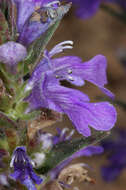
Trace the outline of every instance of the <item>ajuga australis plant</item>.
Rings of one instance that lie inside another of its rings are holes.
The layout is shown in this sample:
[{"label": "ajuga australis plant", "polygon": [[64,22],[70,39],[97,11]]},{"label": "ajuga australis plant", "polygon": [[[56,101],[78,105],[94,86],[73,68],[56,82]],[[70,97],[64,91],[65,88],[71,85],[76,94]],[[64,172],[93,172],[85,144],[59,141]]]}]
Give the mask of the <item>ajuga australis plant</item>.
[{"label": "ajuga australis plant", "polygon": [[[63,168],[69,164],[73,159],[82,156],[91,156],[94,154],[99,154],[103,152],[103,148],[92,145],[108,134],[108,132],[114,125],[116,121],[116,111],[113,105],[108,102],[102,102],[92,103],[86,94],[76,89],[67,87],[62,85],[61,81],[65,80],[76,86],[83,86],[87,81],[97,86],[103,93],[112,98],[115,96],[104,86],[107,84],[106,70],[107,66],[107,59],[102,55],[97,55],[90,60],[85,62],[80,58],[76,56],[65,56],[57,58],[55,56],[65,50],[73,48],[73,42],[68,40],[57,44],[52,50],[47,50],[46,47],[64,15],[69,11],[72,3],[62,3],[58,1],[50,0],[0,0],[0,189],[26,189],[30,190],[43,189],[50,183],[55,182],[59,188],[71,186],[72,180],[65,181],[60,177],[62,173]],[[64,114],[68,116],[76,130],[82,135],[78,138],[73,137],[73,130],[71,131],[67,128],[62,129],[58,128],[56,134],[45,133],[43,127],[52,125],[58,121],[62,122],[62,117]],[[85,172],[86,163],[68,168],[71,172],[76,170],[80,172],[81,179],[92,182]],[[74,179],[75,172],[72,173],[71,180]],[[85,173],[82,178],[83,171]],[[93,132],[90,131],[93,127]]]}]

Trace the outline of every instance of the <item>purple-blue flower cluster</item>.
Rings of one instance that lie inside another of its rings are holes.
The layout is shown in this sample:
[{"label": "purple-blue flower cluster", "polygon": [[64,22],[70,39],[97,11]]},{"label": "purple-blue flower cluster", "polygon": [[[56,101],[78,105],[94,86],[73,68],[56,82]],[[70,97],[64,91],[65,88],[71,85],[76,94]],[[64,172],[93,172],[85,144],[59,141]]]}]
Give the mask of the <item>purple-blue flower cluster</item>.
[{"label": "purple-blue flower cluster", "polygon": [[102,142],[102,146],[103,146],[105,152],[108,153],[108,164],[104,166],[103,166],[101,170],[103,179],[107,182],[110,182],[116,179],[126,167],[126,130],[120,129],[120,130],[118,129],[115,134],[115,136],[113,140],[111,139],[106,140]]}]

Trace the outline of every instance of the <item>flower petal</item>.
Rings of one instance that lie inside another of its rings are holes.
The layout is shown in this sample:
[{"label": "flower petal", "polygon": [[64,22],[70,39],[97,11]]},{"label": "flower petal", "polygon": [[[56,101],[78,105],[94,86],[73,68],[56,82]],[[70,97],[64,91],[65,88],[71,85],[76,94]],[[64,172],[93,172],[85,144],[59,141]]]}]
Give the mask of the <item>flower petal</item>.
[{"label": "flower petal", "polygon": [[17,23],[18,31],[19,33],[22,29],[24,25],[27,20],[32,14],[34,11],[35,3],[34,5],[34,0],[14,0],[15,5],[16,3],[17,11]]},{"label": "flower petal", "polygon": [[28,189],[29,190],[37,190],[31,179],[28,178],[26,179],[23,181],[22,180],[22,184],[26,186]]},{"label": "flower petal", "polygon": [[0,62],[5,63],[3,64],[11,65],[9,66],[17,64],[18,62],[22,60],[27,56],[27,52],[26,48],[22,45],[18,43],[11,41],[9,42],[8,42],[0,46]]},{"label": "flower petal", "polygon": [[[24,5],[26,9],[27,10],[29,5],[29,7],[30,11],[28,11],[26,11],[30,13],[25,15],[27,15],[27,19],[25,19],[25,23],[23,20],[23,25],[21,22],[18,28],[20,29],[19,31],[19,35],[18,42],[22,43],[23,45],[27,46],[32,43],[32,42],[38,38],[48,30],[49,28],[50,27],[63,17],[68,11],[70,7],[70,5],[66,6],[58,6],[57,1],[39,1],[32,0],[31,2],[28,1],[26,5]],[[54,2],[54,6],[49,5],[52,2],[53,5],[53,2]],[[24,12],[21,14],[25,14],[25,9],[21,12]],[[19,18],[21,18],[21,15],[19,15]],[[48,4],[47,2],[48,2],[50,3]],[[40,6],[35,6],[38,5]],[[20,11],[19,12],[20,14]]]},{"label": "flower petal", "polygon": [[88,146],[88,147],[83,149],[76,153],[75,152],[75,157],[86,156],[91,156],[95,154],[99,154],[103,153],[104,150],[102,146]]},{"label": "flower petal", "polygon": [[33,170],[31,170],[30,175],[30,176],[34,183],[39,185],[40,184],[42,183],[43,179],[37,175],[35,174]]},{"label": "flower petal", "polygon": [[[30,104],[30,108],[33,109],[38,109],[43,107],[47,108],[52,109],[58,112],[63,112],[63,110],[59,104],[58,103],[58,99],[61,95],[63,103],[66,99],[70,99],[69,97],[71,97],[72,100],[71,100],[71,104],[74,105],[74,97],[76,97],[77,96],[80,101],[89,101],[89,97],[85,94],[81,93],[80,91],[67,88],[60,86],[58,82],[54,77],[52,73],[53,72],[48,72],[52,74],[49,77],[47,73],[43,74],[41,80],[39,78],[39,80],[35,82],[32,92],[29,97],[26,98],[26,102],[27,100]],[[54,98],[54,100],[51,99]],[[53,89],[53,93],[52,91]],[[51,93],[53,94],[50,94]],[[73,100],[73,103],[72,101]]]},{"label": "flower petal", "polygon": [[10,175],[11,178],[13,178],[13,180],[18,180],[18,179],[20,175],[20,171],[17,170],[15,171],[11,174]]},{"label": "flower petal", "polygon": [[[116,121],[116,111],[114,107],[110,104],[108,102],[96,103],[88,103],[89,99],[87,99],[86,95],[85,95],[80,92],[76,90],[71,89],[56,85],[54,87],[52,83],[47,88],[48,94],[46,91],[46,94],[50,100],[51,102],[52,100],[53,104],[58,105],[62,111],[62,112],[66,113],[71,120],[74,124],[79,132],[85,136],[89,136],[90,134],[90,130],[88,126],[90,126],[97,130],[106,131],[111,129],[114,125]],[[48,108],[53,109],[53,107],[50,107],[50,103]]]},{"label": "flower petal", "polygon": [[[55,71],[59,70],[61,72],[62,70],[62,72],[66,70],[67,73],[70,69],[71,70],[73,75],[78,76],[79,76],[84,80],[86,80],[98,86],[102,86],[106,84],[107,83],[106,72],[106,67],[107,67],[106,63],[106,59],[105,57],[101,55],[97,55],[89,61],[87,62],[82,63],[79,59],[73,57],[73,60],[71,56],[63,57],[63,60],[62,58],[54,59],[53,62],[58,62],[58,64],[54,64],[59,68]],[[62,75],[62,77],[64,73],[65,74],[64,72]],[[59,64],[59,67],[58,66]],[[58,76],[58,73],[57,74]]]},{"label": "flower petal", "polygon": [[82,63],[82,61],[80,58],[73,56],[66,56],[59,58],[50,60],[53,67],[55,76],[58,76],[60,81],[61,80],[65,79],[67,80],[71,83],[78,86],[82,86],[83,85],[85,80],[86,80],[94,84],[99,87],[102,92],[109,96],[113,98],[114,96],[110,91],[105,88],[104,87],[105,84],[107,84],[106,68],[107,66],[106,62],[107,62],[106,58],[102,55],[98,55],[96,56],[87,62]]},{"label": "flower petal", "polygon": [[28,24],[24,26],[22,31],[18,39],[18,42],[22,43],[23,45],[28,46],[30,44],[46,31],[47,31],[48,27],[49,29],[49,25],[51,21],[49,18],[48,22],[44,23],[38,22],[33,21],[35,22],[29,22]]},{"label": "flower petal", "polygon": [[15,5],[16,3],[17,11],[17,24],[18,32],[22,32],[21,31],[23,28],[26,22],[30,17],[35,10],[36,7],[40,7],[50,2],[50,1],[54,1],[52,0],[14,0]]},{"label": "flower petal", "polygon": [[85,136],[90,136],[91,132],[89,126],[90,126],[97,130],[106,131],[111,129],[114,125],[116,121],[116,111],[114,107],[110,104],[108,102],[94,103],[89,103],[89,99],[87,95],[77,90],[71,89],[61,86],[53,76],[53,73],[50,71],[43,74],[43,76],[42,81],[38,83],[36,82],[33,89],[31,94],[27,99],[27,100],[30,104],[31,109],[35,109],[39,108],[44,107],[60,112],[67,114],[68,116],[74,124],[79,133],[83,134]]}]

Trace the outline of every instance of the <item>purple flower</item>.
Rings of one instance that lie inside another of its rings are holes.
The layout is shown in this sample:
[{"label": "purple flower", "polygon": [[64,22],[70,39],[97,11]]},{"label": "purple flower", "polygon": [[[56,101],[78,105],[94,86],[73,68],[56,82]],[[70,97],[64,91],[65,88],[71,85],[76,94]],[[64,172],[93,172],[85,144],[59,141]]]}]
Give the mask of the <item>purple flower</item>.
[{"label": "purple flower", "polygon": [[97,130],[101,130],[105,131],[109,130],[114,126],[116,119],[116,110],[112,105],[107,102],[95,103],[90,103],[89,97],[85,94],[77,90],[64,87],[60,85],[60,80],[66,79],[75,84],[80,85],[84,84],[84,80],[87,80],[93,83],[108,94],[112,96],[111,92],[104,88],[104,84],[106,84],[106,60],[104,56],[99,55],[92,59],[91,61],[83,63],[80,58],[71,56],[54,59],[50,58],[55,54],[63,51],[63,49],[71,48],[71,45],[63,46],[67,42],[63,42],[52,49],[49,53],[46,51],[43,59],[40,63],[36,68],[31,77],[26,88],[33,88],[31,94],[25,99],[29,104],[29,111],[36,109],[42,108],[46,108],[54,110],[58,112],[64,113],[68,115],[68,116],[74,124],[79,133],[84,134],[82,135],[87,136],[91,135],[90,126]]},{"label": "purple flower", "polygon": [[67,88],[62,86],[57,83],[56,79],[53,78],[52,73],[53,72],[44,74],[41,81],[36,82],[31,94],[30,95],[27,99],[27,100],[30,104],[31,109],[38,109],[42,107],[48,108],[56,111],[59,112],[67,114],[76,127],[78,131],[82,134],[86,136],[90,136],[91,132],[88,126],[90,125],[91,126],[97,130],[110,130],[113,126],[116,120],[116,112],[114,107],[108,103],[107,102],[99,103],[89,103],[89,99],[87,95],[84,94],[77,90]]},{"label": "purple flower", "polygon": [[27,51],[25,47],[22,45],[18,43],[11,41],[9,42],[8,42],[0,46],[0,62],[6,64],[7,68],[12,72],[14,72],[16,68],[16,66],[18,63],[19,62],[23,60],[27,55]]},{"label": "purple flower", "polygon": [[126,136],[126,130],[118,130],[116,135],[115,133],[116,140],[106,140],[102,142],[102,145],[106,153],[107,152],[109,154],[108,157],[108,161],[109,161],[108,165],[103,166],[101,170],[103,179],[108,182],[110,182],[114,180],[121,174],[122,170],[126,168],[126,140],[125,142]]},{"label": "purple flower", "polygon": [[41,184],[43,180],[38,176],[35,174],[32,168],[31,161],[27,155],[26,152],[26,148],[24,147],[17,147],[14,152],[12,158],[10,165],[12,167],[14,167],[14,173],[10,174],[10,178],[11,176],[14,180],[18,180],[30,190],[36,190],[34,183],[35,184]]},{"label": "purple flower", "polygon": [[[49,0],[14,0],[15,3],[17,8],[17,27],[19,35],[18,42],[22,43],[23,45],[27,46],[30,44],[44,33],[45,33],[50,26],[54,23],[55,23],[57,16],[57,9],[59,5],[59,1]],[[65,14],[68,10],[70,8],[68,5],[68,9],[64,10],[64,12],[60,11],[60,13],[58,16],[62,18],[63,14]]]}]

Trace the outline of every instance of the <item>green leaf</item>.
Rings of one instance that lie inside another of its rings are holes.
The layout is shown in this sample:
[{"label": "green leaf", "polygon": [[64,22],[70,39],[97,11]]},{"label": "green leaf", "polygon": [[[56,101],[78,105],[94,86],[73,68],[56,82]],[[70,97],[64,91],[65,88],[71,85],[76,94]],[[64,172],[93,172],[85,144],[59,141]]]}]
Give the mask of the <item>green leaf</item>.
[{"label": "green leaf", "polygon": [[20,119],[25,121],[26,120],[32,120],[36,118],[41,112],[42,111],[36,110],[38,111],[33,111],[29,113],[26,114],[25,112],[26,110],[29,106],[28,102],[21,101],[15,108],[14,112],[14,116],[16,119],[16,120]]},{"label": "green leaf", "polygon": [[6,42],[10,39],[9,32],[8,24],[6,20],[4,15],[0,9],[0,44],[2,44]]},{"label": "green leaf", "polygon": [[41,111],[37,110],[39,111],[34,111],[30,113],[26,114],[22,114],[18,117],[21,119],[25,121],[29,120],[33,120],[34,119],[39,115],[40,115]]},{"label": "green leaf", "polygon": [[36,169],[37,172],[41,174],[45,174],[49,172],[50,170],[54,168],[59,164],[75,153],[84,148],[85,148],[90,145],[95,144],[100,141],[104,138],[109,134],[111,133],[107,132],[96,132],[95,130],[95,134],[87,138],[82,137],[82,138],[73,139],[73,140],[60,143],[54,146],[49,154],[48,154],[45,162],[40,168]]},{"label": "green leaf", "polygon": [[15,123],[17,122],[15,122],[8,117],[7,115],[2,112],[0,112],[0,128],[6,129],[10,129],[11,128],[17,130],[18,128],[17,124]]},{"label": "green leaf", "polygon": [[[24,62],[25,67],[24,70],[26,71],[28,70],[27,67],[28,64],[35,63],[37,64],[41,59],[42,58],[42,54],[44,50],[54,33],[59,25],[60,22],[64,15],[67,13],[71,6],[71,3],[68,4],[63,6],[61,6],[58,8],[57,9],[57,16],[54,18],[53,18],[48,27],[48,28],[45,33],[40,36],[31,46],[29,49],[29,53],[28,56]],[[26,72],[25,73],[26,75]]]},{"label": "green leaf", "polygon": [[25,111],[28,107],[28,103],[26,102],[21,101],[15,108],[15,112],[18,116],[19,114],[19,118],[21,114],[25,112]]},{"label": "green leaf", "polygon": [[16,90],[16,95],[14,100],[15,101],[13,102],[18,104],[18,102],[21,103],[18,101],[21,101],[29,95],[32,89],[32,86],[31,89],[26,90],[27,82],[28,81],[24,82],[23,83],[22,85],[18,85],[17,89]]}]

